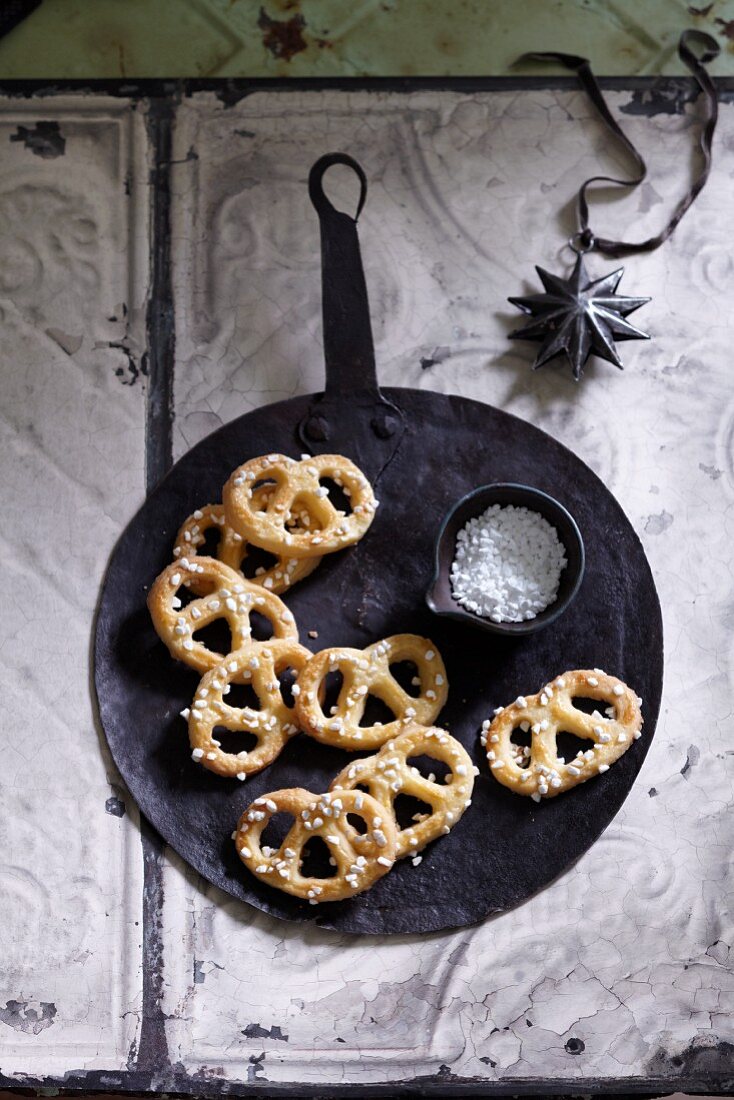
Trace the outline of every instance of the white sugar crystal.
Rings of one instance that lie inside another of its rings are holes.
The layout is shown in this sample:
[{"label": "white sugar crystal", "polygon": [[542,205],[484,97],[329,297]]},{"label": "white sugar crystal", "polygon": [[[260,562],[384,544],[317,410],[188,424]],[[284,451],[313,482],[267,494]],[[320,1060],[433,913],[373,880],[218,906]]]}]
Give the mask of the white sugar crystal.
[{"label": "white sugar crystal", "polygon": [[475,614],[498,621],[519,622],[533,618],[557,598],[561,572],[567,563],[565,549],[554,527],[541,515],[524,507],[504,506],[494,504],[478,517],[472,518],[458,534],[455,558],[451,568],[452,595],[457,601]]}]

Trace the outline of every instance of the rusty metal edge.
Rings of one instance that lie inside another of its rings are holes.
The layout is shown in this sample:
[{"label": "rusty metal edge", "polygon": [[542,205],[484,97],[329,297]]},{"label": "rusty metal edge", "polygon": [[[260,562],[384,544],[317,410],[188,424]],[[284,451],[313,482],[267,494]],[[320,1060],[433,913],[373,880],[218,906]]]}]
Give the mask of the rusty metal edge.
[{"label": "rusty metal edge", "polygon": [[[190,1075],[180,1064],[163,1073],[140,1071],[115,1072],[75,1070],[67,1072],[63,1078],[20,1076],[7,1077],[0,1072],[0,1086],[12,1094],[77,1096],[91,1093],[139,1095],[164,1093],[168,1097],[186,1098],[192,1095],[208,1100],[223,1096],[276,1098],[281,1097],[302,1097],[335,1100],[345,1097],[365,1098],[438,1097],[551,1096],[559,1100],[591,1096],[606,1096],[640,1098],[662,1097],[675,1093],[730,1096],[734,1090],[734,1067],[714,1081],[697,1076],[606,1079],[565,1078],[551,1084],[516,1078],[504,1078],[497,1081],[454,1075],[446,1065],[441,1065],[437,1073],[381,1084],[359,1085],[306,1085],[297,1082],[277,1084],[254,1074],[245,1082],[210,1076],[204,1071]],[[260,1064],[262,1056],[252,1057],[253,1067]]]}]

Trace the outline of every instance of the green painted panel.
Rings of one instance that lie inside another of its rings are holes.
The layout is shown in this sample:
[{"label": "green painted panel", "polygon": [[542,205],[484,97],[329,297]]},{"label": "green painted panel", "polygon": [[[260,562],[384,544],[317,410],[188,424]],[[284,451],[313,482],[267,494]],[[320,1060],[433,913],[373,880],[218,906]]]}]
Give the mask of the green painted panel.
[{"label": "green painted panel", "polygon": [[427,0],[45,0],[39,9],[0,43],[0,74],[5,78],[274,76],[507,75],[514,59],[526,49],[559,49],[589,55],[599,73],[610,75],[674,73],[682,71],[674,49],[681,30],[690,25],[711,31],[722,41],[722,54],[712,70],[720,74],[734,74],[734,0],[689,5],[678,0]]}]

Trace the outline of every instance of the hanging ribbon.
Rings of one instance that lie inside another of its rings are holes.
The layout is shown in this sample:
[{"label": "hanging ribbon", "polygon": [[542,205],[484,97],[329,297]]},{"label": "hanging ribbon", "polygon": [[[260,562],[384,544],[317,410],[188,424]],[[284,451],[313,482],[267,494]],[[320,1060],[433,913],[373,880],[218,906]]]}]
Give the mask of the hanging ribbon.
[{"label": "hanging ribbon", "polygon": [[[702,167],[687,193],[677,205],[668,223],[658,234],[640,242],[616,241],[596,236],[589,227],[588,187],[596,183],[608,183],[628,188],[636,188],[647,176],[647,166],[643,157],[624,132],[611,113],[587,59],[559,52],[533,52],[522,55],[517,62],[528,60],[557,62],[573,71],[608,129],[615,135],[634,162],[637,172],[628,180],[599,175],[589,178],[582,184],[577,197],[578,232],[571,242],[575,252],[597,251],[615,257],[655,250],[668,239],[707,181],[712,162],[711,151],[713,138],[718,117],[718,106],[716,90],[705,66],[717,57],[720,51],[719,45],[709,34],[696,30],[686,30],[681,35],[678,47],[678,55],[694,77],[706,100],[706,117],[700,138]],[[698,57],[692,47],[694,43],[703,49]]]}]

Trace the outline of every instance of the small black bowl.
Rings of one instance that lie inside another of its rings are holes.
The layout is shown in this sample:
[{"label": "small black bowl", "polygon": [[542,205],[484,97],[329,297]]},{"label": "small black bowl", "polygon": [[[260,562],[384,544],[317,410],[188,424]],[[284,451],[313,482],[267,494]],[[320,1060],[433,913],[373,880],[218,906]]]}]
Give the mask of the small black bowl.
[{"label": "small black bowl", "polygon": [[[500,483],[478,488],[466,495],[453,507],[444,520],[436,540],[434,575],[426,596],[428,607],[436,614],[475,625],[497,635],[522,636],[531,634],[550,624],[562,614],[578,592],[583,576],[585,564],[584,546],[578,526],[568,511],[556,500],[540,490],[520,484]],[[455,555],[457,534],[471,518],[477,517],[493,504],[523,506],[542,515],[556,530],[566,552],[567,563],[562,572],[557,599],[533,619],[520,622],[497,622],[469,611],[457,602],[452,595],[450,572]]]}]

